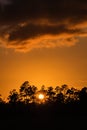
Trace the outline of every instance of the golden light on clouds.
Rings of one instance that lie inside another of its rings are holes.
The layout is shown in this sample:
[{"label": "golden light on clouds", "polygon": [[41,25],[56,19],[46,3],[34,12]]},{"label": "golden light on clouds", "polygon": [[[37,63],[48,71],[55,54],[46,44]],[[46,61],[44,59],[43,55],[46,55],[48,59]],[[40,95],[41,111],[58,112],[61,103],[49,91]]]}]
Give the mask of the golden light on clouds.
[{"label": "golden light on clouds", "polygon": [[[49,48],[64,47],[70,47],[75,45],[78,41],[79,40],[75,38],[71,35],[63,34],[59,36],[55,35],[56,36],[48,35],[43,36],[28,40],[20,41],[8,41],[9,35],[6,35],[5,38],[1,38],[0,41],[2,44],[3,42],[3,46],[1,43],[1,46],[8,48],[14,48],[16,52],[17,51],[22,52],[26,52],[30,51],[34,49],[45,48]],[[21,41],[21,45],[20,43]]]}]

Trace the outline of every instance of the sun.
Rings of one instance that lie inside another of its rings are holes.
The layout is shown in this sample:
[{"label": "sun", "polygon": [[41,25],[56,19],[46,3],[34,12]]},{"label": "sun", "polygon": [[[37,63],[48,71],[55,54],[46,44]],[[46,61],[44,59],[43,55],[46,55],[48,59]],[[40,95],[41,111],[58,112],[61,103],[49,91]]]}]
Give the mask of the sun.
[{"label": "sun", "polygon": [[46,93],[40,91],[40,93],[39,91],[36,95],[36,103],[42,104],[46,102]]},{"label": "sun", "polygon": [[43,94],[39,94],[38,97],[41,101],[42,100],[44,99],[44,95]]}]

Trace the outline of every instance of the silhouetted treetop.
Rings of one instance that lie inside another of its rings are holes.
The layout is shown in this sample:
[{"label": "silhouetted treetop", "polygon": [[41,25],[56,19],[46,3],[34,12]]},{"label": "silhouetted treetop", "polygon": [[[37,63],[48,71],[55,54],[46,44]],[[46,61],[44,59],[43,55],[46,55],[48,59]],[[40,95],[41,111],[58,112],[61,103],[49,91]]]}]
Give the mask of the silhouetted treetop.
[{"label": "silhouetted treetop", "polygon": [[8,103],[13,103],[20,102],[26,104],[35,103],[39,103],[42,101],[39,99],[39,95],[40,93],[44,95],[44,100],[43,100],[44,102],[42,103],[49,103],[53,102],[62,103],[66,104],[72,102],[85,102],[85,99],[87,99],[87,87],[85,87],[80,90],[77,89],[73,87],[69,88],[71,87],[68,87],[68,85],[64,84],[60,87],[61,86],[51,87],[53,86],[45,87],[43,84],[39,90],[35,85],[30,85],[29,81],[26,81],[20,86],[19,91],[18,93],[16,90],[17,89],[12,89],[14,90],[10,91],[9,95],[7,99],[8,99]]},{"label": "silhouetted treetop", "polygon": [[[61,104],[62,106],[62,104],[66,105],[71,104],[83,104],[87,105],[87,87],[84,87],[80,90],[77,89],[73,87],[68,87],[68,85],[64,84],[60,86],[53,87],[51,86],[47,87],[43,85],[39,89],[34,85],[32,85],[28,82],[30,81],[26,81],[19,87],[19,91],[16,91],[16,89],[11,90],[8,95],[6,104],[26,104],[24,105],[35,104],[39,104],[37,105],[42,104],[40,105],[45,104],[43,105],[50,104],[58,104],[56,105]],[[0,104],[3,103],[5,104],[5,102],[3,100],[1,96],[0,97]]]}]

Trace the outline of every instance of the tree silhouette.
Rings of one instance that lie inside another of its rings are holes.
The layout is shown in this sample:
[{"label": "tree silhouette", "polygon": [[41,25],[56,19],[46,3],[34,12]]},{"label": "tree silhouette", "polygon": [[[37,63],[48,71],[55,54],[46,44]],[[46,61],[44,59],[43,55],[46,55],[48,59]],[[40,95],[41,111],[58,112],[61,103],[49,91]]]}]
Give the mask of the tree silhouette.
[{"label": "tree silhouette", "polygon": [[70,101],[74,100],[74,89],[73,88],[69,88],[66,93],[67,97],[66,102],[72,102]]},{"label": "tree silhouette", "polygon": [[28,87],[28,96],[30,97],[30,101],[34,103],[36,98],[37,87],[33,85],[33,86]]},{"label": "tree silhouette", "polygon": [[12,89],[14,90],[10,91],[10,94],[7,99],[8,99],[8,102],[12,104],[16,104],[19,100],[19,95],[17,91],[15,90],[17,89]]},{"label": "tree silhouette", "polygon": [[56,95],[56,102],[59,103],[64,103],[64,97],[63,93],[60,93]]},{"label": "tree silhouette", "polygon": [[87,87],[83,87],[79,93],[79,98],[81,103],[87,105]]},{"label": "tree silhouette", "polygon": [[2,99],[2,95],[0,93],[0,104],[2,104],[6,102]]},{"label": "tree silhouette", "polygon": [[26,104],[29,103],[34,102],[35,98],[35,94],[37,90],[37,87],[33,86],[35,85],[31,86],[28,81],[25,81],[21,86],[19,91],[21,99],[21,101],[25,102]]},{"label": "tree silhouette", "polygon": [[19,91],[20,95],[21,101],[26,103],[29,102],[28,95],[28,87],[30,87],[29,82],[27,81],[25,81],[20,87]]},{"label": "tree silhouette", "polygon": [[50,102],[54,101],[55,92],[54,91],[53,86],[52,88],[51,86],[47,88],[47,94],[49,103]]},{"label": "tree silhouette", "polygon": [[61,88],[58,86],[56,86],[55,89],[55,93],[57,94],[61,93]]},{"label": "tree silhouette", "polygon": [[66,94],[68,89],[68,85],[65,84],[61,86],[61,91],[65,96]]}]

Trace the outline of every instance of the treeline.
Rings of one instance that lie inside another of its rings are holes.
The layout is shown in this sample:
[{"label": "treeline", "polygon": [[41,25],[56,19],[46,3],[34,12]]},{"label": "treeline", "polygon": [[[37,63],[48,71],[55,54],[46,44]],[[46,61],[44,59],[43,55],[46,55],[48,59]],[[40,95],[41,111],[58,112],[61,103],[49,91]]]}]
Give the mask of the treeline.
[{"label": "treeline", "polygon": [[[52,102],[64,103],[65,104],[73,102],[73,103],[76,102],[86,103],[87,97],[87,87],[84,87],[80,90],[73,87],[71,88],[67,87],[69,86],[65,84],[60,87],[61,86],[56,86],[55,88],[51,86],[46,88],[44,85],[39,89],[35,86],[33,85],[29,85],[31,84],[27,81],[26,81],[20,86],[19,91],[16,91],[16,89],[14,89],[10,91],[8,96],[7,98],[7,102],[4,101],[1,95],[0,96],[0,104],[3,103],[8,103],[13,104],[20,103],[20,102],[25,104],[38,103],[46,103],[44,104]],[[42,101],[38,98],[39,94],[43,94],[44,95],[44,99]]]},{"label": "treeline", "polygon": [[[27,81],[26,81],[20,86],[19,91],[16,91],[16,89],[11,90],[7,98],[7,102],[2,99],[2,97],[0,97],[0,114],[3,118],[4,116],[7,117],[14,116],[16,117],[21,115],[25,116],[26,115],[30,116],[31,114],[33,118],[33,116],[43,114],[43,116],[45,115],[49,115],[48,117],[56,115],[56,117],[60,115],[87,115],[87,87],[84,87],[80,90],[79,90],[75,88],[69,88],[68,85],[65,84],[60,87],[61,86],[56,86],[55,88],[51,86],[46,88],[45,86],[42,86],[39,90],[36,86],[32,85]],[[41,99],[39,97],[39,94],[41,94],[45,97]]]},{"label": "treeline", "polygon": [[[0,103],[6,103],[15,104],[20,102],[25,104],[34,103],[44,103],[46,104],[48,102],[58,102],[62,103],[75,102],[83,99],[85,95],[83,94],[85,94],[87,89],[85,88],[87,87],[82,88],[82,90],[81,91],[75,88],[68,88],[68,85],[65,84],[60,87],[61,86],[56,86],[55,88],[51,86],[46,88],[44,85],[42,86],[41,87],[38,91],[38,88],[36,86],[32,85],[29,85],[31,84],[27,81],[26,81],[20,86],[19,91],[16,91],[16,89],[14,89],[10,91],[8,96],[7,98],[7,102],[5,102],[2,98],[0,94]],[[43,94],[44,96],[44,100],[41,101],[38,97],[39,94]]]}]

